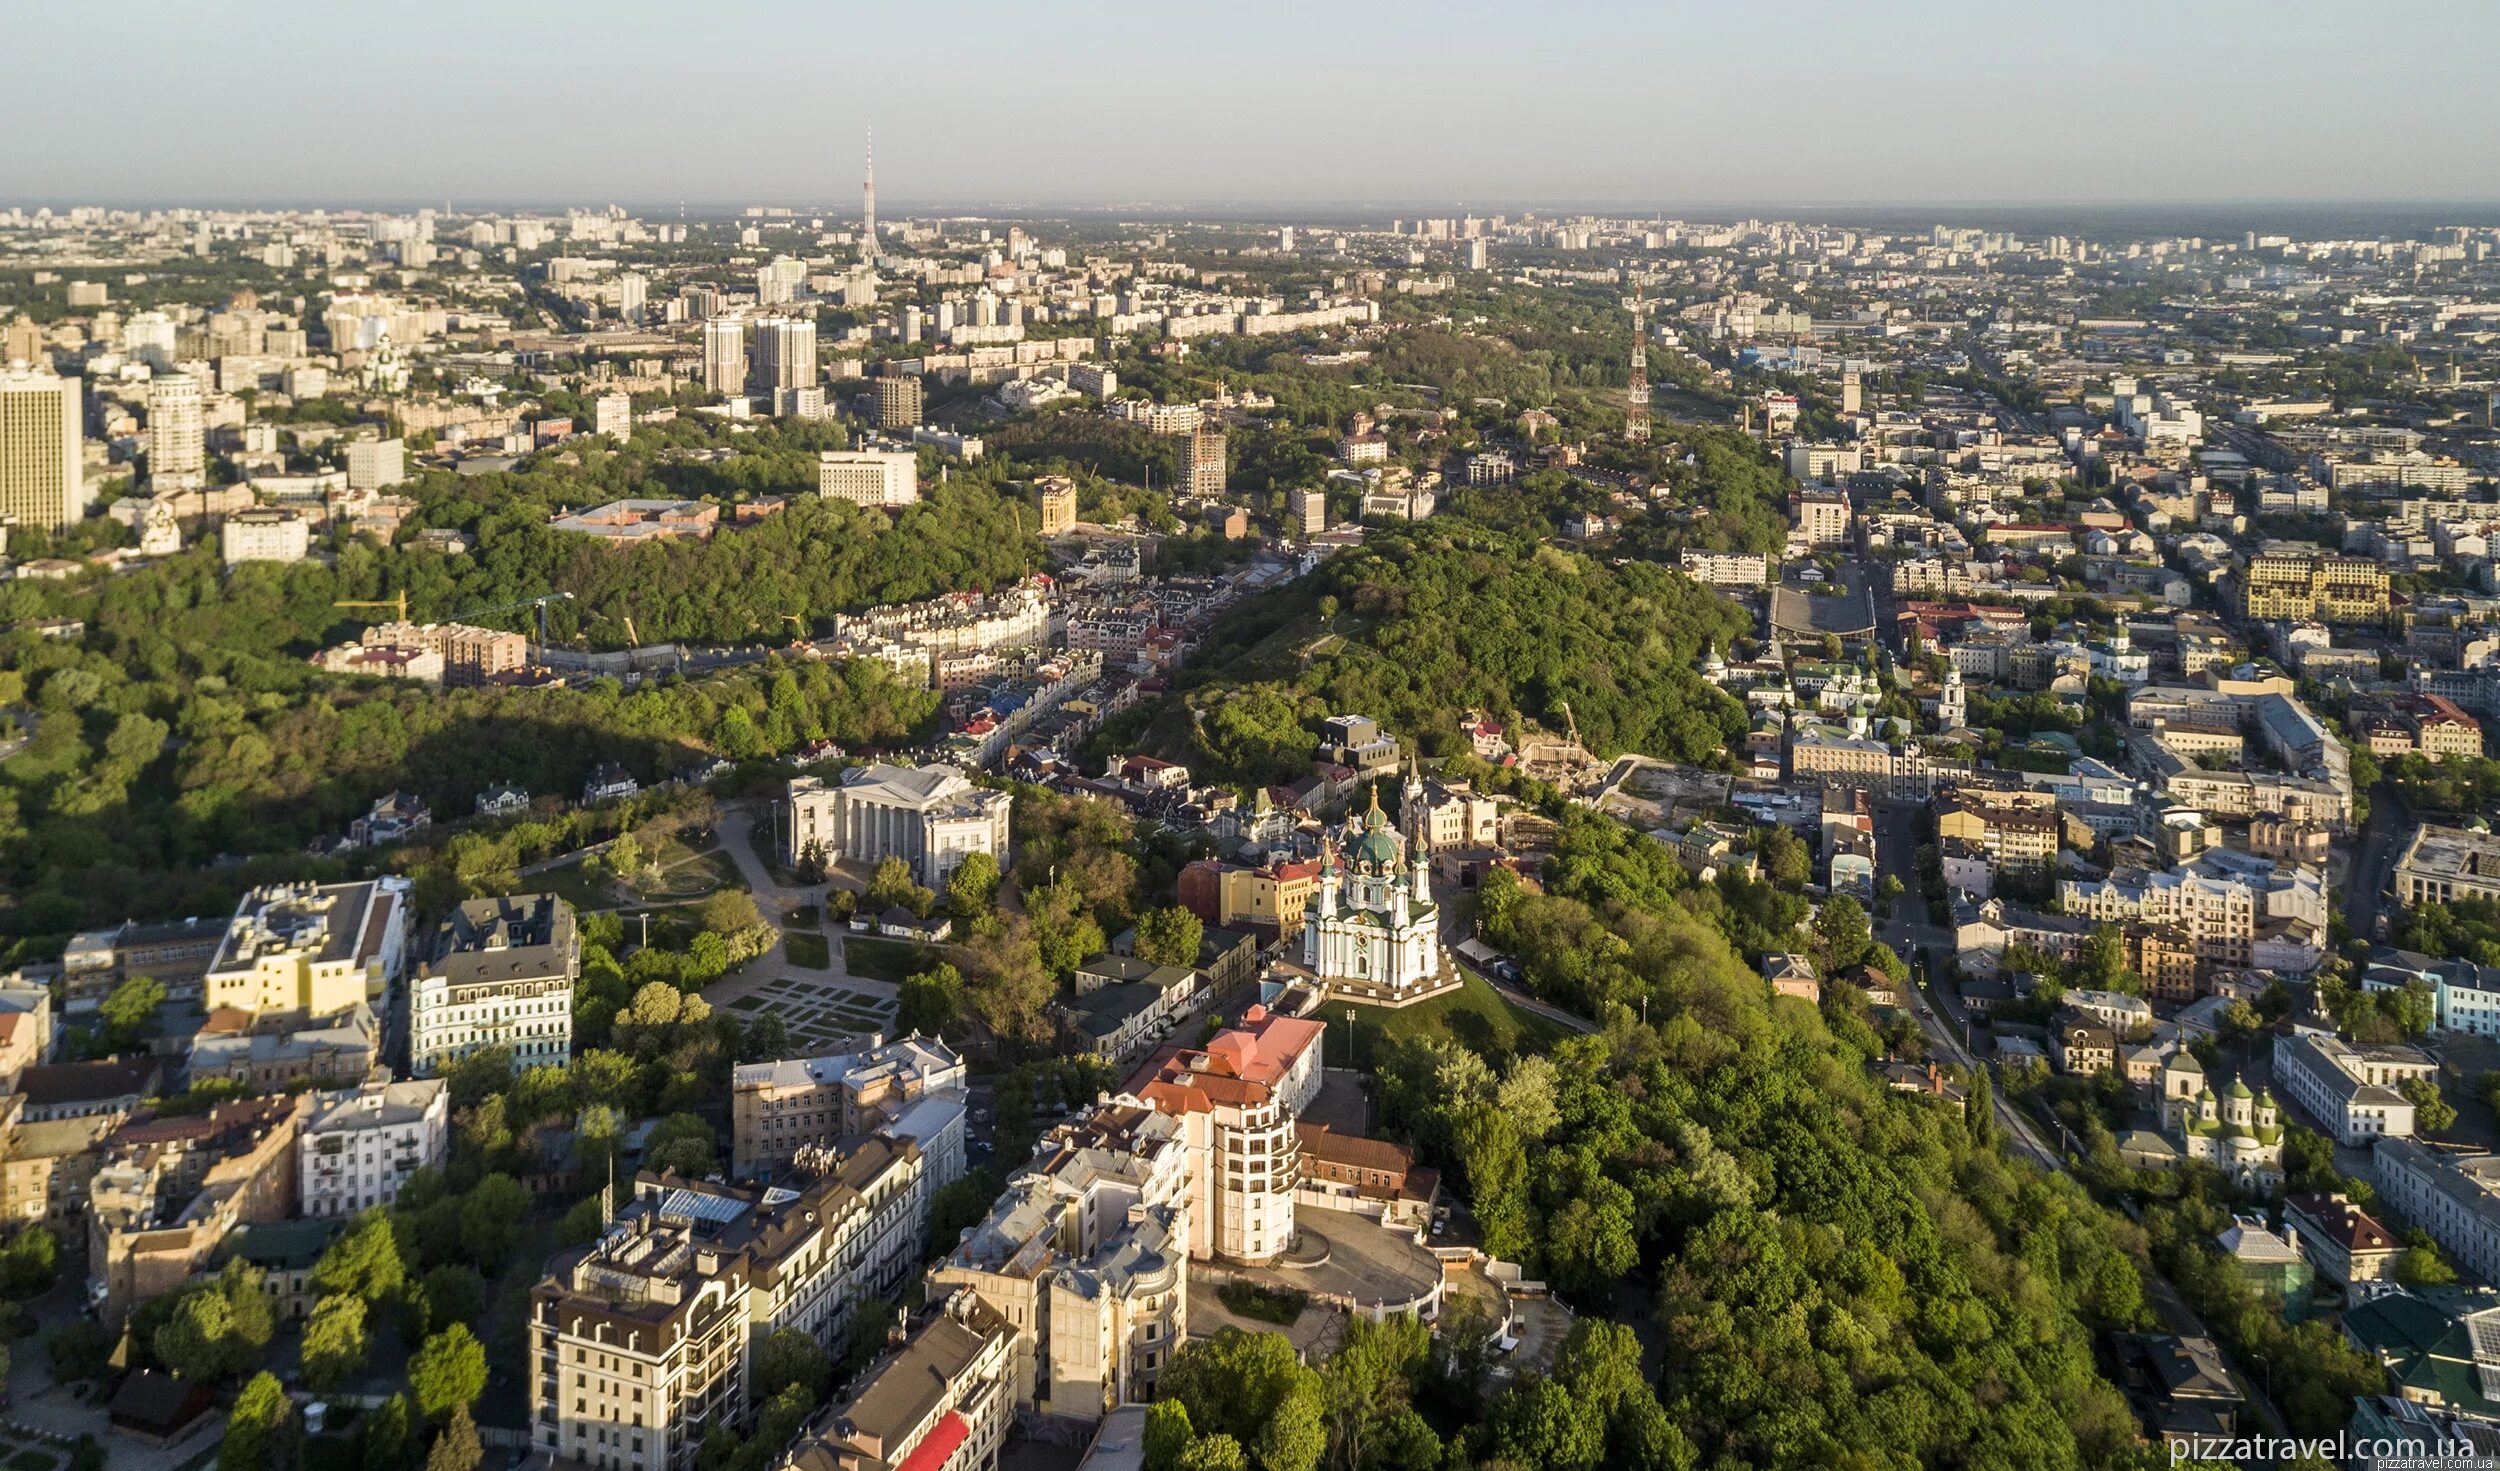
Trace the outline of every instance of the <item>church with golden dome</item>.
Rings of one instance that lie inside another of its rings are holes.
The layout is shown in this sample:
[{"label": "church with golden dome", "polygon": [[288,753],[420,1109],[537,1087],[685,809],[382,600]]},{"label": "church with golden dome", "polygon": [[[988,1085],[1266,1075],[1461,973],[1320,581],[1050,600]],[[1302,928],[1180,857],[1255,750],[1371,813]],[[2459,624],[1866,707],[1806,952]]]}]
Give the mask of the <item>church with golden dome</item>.
[{"label": "church with golden dome", "polygon": [[1410,767],[1401,802],[1404,832],[1392,825],[1380,808],[1375,786],[1366,811],[1348,821],[1324,842],[1318,886],[1305,912],[1301,965],[1333,996],[1380,1005],[1402,1005],[1456,986],[1459,978],[1442,953],[1439,908],[1431,896],[1429,847],[1420,774]]}]

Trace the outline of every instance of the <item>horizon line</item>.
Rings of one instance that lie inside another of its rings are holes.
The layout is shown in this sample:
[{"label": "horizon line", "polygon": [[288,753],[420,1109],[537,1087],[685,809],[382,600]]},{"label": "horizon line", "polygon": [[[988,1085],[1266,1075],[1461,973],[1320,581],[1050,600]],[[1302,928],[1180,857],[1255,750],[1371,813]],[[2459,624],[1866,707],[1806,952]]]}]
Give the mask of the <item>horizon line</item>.
[{"label": "horizon line", "polygon": [[[1657,215],[1850,211],[1902,212],[1986,209],[2081,212],[2122,209],[2168,211],[2287,209],[2421,210],[2444,208],[2500,211],[2500,197],[2360,196],[2111,197],[2086,199],[2025,197],[1804,199],[1703,199],[1640,202],[1629,199],[1300,198],[1076,200],[927,196],[890,199],[880,192],[880,217],[911,214],[1028,216],[1058,213],[1093,216],[1129,213],[1202,213],[1231,216],[1256,211],[1347,211],[1386,214],[1455,210],[1470,213],[1586,214],[1617,218]],[[835,219],[858,219],[857,199],[836,205],[755,195],[673,199],[610,198],[593,202],[539,195],[402,196],[184,199],[161,196],[0,198],[0,209],[63,211],[84,208],[147,212],[173,210],[391,212],[438,209],[450,214],[525,211],[558,213],[623,208],[636,217],[653,218],[678,208],[710,218],[737,218],[746,209],[767,208]]]}]

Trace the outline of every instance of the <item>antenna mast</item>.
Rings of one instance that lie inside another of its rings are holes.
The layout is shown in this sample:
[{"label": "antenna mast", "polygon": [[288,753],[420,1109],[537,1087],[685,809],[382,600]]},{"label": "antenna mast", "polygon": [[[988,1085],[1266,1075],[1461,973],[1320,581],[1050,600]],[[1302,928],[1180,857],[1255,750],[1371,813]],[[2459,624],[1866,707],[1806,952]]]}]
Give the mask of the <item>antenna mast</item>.
[{"label": "antenna mast", "polygon": [[863,221],[862,232],[864,253],[873,255],[876,238],[876,206],[873,161],[873,125],[867,130],[864,160],[865,164],[863,187]]},{"label": "antenna mast", "polygon": [[1642,284],[1636,274],[1634,281],[1635,289],[1628,303],[1632,321],[1632,335],[1627,392],[1625,437],[1628,442],[1646,442],[1650,435],[1650,390],[1646,372],[1645,337],[1645,301]]}]

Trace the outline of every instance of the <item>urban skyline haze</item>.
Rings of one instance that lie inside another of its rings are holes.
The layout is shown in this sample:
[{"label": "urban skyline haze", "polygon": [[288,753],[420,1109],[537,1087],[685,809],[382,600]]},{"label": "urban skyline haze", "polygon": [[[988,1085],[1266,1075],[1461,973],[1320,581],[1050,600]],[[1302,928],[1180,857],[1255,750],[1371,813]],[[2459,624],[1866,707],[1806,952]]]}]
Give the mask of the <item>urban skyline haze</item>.
[{"label": "urban skyline haze", "polygon": [[[52,120],[0,134],[0,202],[181,205],[607,202],[715,208],[765,200],[856,214],[863,130],[875,122],[888,209],[1471,205],[1491,207],[2278,201],[2500,200],[2500,160],[2423,141],[2491,135],[2500,106],[2476,69],[2500,39],[2500,10],[2458,3],[2416,7],[2429,46],[2387,46],[2383,8],[2339,3],[2204,4],[2131,41],[2083,26],[2076,10],[1933,0],[1895,7],[1792,4],[1777,24],[1737,3],[1331,6],[1288,0],[1252,12],[1133,3],[1040,9],[971,0],[939,34],[916,8],[741,3],[690,11],[636,1],[596,6],[565,0],[520,11],[455,0],[415,12],[272,2],[242,8],[148,3],[109,8],[25,7],[12,11],[0,78],[20,117]],[[100,64],[118,79],[107,94],[91,91]]]}]

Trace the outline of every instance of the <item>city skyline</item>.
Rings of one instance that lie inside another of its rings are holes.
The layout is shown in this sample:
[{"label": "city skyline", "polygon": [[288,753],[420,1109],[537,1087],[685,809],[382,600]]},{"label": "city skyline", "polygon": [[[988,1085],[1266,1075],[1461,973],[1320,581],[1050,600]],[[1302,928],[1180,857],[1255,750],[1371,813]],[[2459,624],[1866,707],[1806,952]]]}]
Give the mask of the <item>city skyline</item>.
[{"label": "city skyline", "polygon": [[[1731,5],[1546,7],[1530,29],[1487,5],[1444,8],[1427,27],[1401,15],[1280,6],[1250,35],[1200,15],[1118,3],[1075,19],[976,4],[957,42],[933,47],[903,14],[833,14],[775,3],[731,7],[715,51],[663,43],[683,22],[655,5],[541,10],[551,43],[523,62],[419,64],[396,20],[279,3],[247,21],[151,4],[105,14],[21,13],[0,77],[26,113],[75,121],[0,140],[0,191],[9,203],[143,205],[616,203],[712,210],[757,202],[827,205],[826,214],[857,216],[865,130],[873,117],[886,130],[885,210],[1573,208],[2122,205],[2180,202],[2470,202],[2500,200],[2500,162],[2420,147],[2423,138],[2488,135],[2500,112],[2470,68],[2500,34],[2492,11],[2446,7],[2440,47],[2386,48],[2361,7],[2213,5],[2117,60],[2089,48],[2056,16],[1933,0],[1904,15],[1809,5],[1781,30]],[[122,82],[99,107],[61,59],[110,52]],[[458,2],[429,12],[429,26],[457,37],[504,18]],[[312,118],[358,139],[350,150],[293,148]],[[231,83],[256,75],[276,90],[257,110],[231,107]],[[2213,86],[2219,76],[2266,77],[2263,93]],[[2401,94],[2404,111],[2365,105]]]}]

